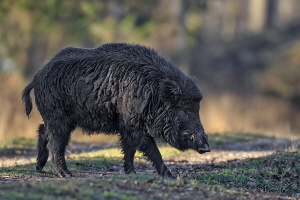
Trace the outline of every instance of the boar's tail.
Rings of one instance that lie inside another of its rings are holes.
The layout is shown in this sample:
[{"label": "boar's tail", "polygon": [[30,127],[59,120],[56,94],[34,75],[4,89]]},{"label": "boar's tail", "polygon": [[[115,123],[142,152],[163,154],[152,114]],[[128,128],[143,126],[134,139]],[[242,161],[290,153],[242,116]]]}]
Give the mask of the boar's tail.
[{"label": "boar's tail", "polygon": [[30,91],[34,88],[34,84],[32,81],[31,83],[27,85],[23,91],[22,96],[22,100],[25,106],[25,112],[29,119],[30,115],[30,114],[32,110],[32,100],[30,96]]}]

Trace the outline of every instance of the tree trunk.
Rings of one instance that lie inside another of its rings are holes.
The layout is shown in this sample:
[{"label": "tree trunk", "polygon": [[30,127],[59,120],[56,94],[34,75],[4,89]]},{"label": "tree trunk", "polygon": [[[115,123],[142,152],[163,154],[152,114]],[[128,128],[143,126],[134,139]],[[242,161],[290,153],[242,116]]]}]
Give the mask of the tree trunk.
[{"label": "tree trunk", "polygon": [[25,73],[26,78],[32,78],[33,75],[42,67],[47,55],[47,41],[44,35],[35,31],[33,31],[31,41],[27,50],[27,59],[24,70],[24,75]]},{"label": "tree trunk", "polygon": [[271,29],[276,27],[277,18],[277,14],[278,2],[277,0],[267,0],[266,11],[265,30],[266,29]]}]

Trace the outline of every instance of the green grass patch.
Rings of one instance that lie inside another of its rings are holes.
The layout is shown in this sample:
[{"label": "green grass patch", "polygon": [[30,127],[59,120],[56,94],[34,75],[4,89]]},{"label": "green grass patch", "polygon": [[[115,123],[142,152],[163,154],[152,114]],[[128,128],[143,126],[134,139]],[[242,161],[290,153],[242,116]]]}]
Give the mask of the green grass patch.
[{"label": "green grass patch", "polygon": [[31,148],[33,145],[34,147],[37,143],[37,139],[31,139],[23,138],[19,138],[19,139],[3,141],[0,144],[0,149],[4,149],[17,148],[24,148],[22,149]]},{"label": "green grass patch", "polygon": [[[112,183],[114,182],[113,179],[107,178],[109,179],[101,179],[71,180],[52,181],[42,182],[30,182],[25,184],[8,184],[1,187],[0,195],[0,199],[16,200],[20,199],[56,199],[60,200],[67,199],[67,200],[76,199],[115,199],[123,200],[136,199],[133,195],[134,193],[129,192],[125,193],[119,187],[115,187]],[[16,189],[15,185],[19,185]]]},{"label": "green grass patch", "polygon": [[[26,179],[34,177],[57,177],[57,173],[54,169],[51,163],[51,161],[48,161],[43,170],[47,173],[43,174],[35,171],[36,163],[34,163],[23,165],[18,165],[10,167],[4,167],[0,168],[0,177],[4,177],[19,178]],[[119,159],[108,159],[104,157],[92,158],[83,158],[83,157],[79,159],[73,158],[67,159],[67,165],[69,170],[74,172],[78,170],[84,171],[89,170],[92,166],[93,170],[99,168],[99,171],[103,166],[107,167],[111,166],[120,165],[123,161]]]},{"label": "green grass patch", "polygon": [[229,133],[215,134],[209,134],[209,144],[212,145],[216,145],[222,143],[227,143],[244,142],[254,140],[262,138],[266,138],[267,136],[262,134],[250,133],[235,133],[227,132]]},{"label": "green grass patch", "polygon": [[253,159],[246,161],[235,162],[229,163],[224,167],[220,169],[219,168],[212,170],[204,171],[197,175],[195,179],[201,183],[205,183],[209,185],[213,185],[217,184],[229,188],[235,187],[236,188],[240,188],[256,190],[260,192],[272,192],[282,194],[291,195],[300,194],[300,150],[293,152],[279,152],[272,155],[256,159]]},{"label": "green grass patch", "polygon": [[45,167],[44,168],[45,171],[47,171],[47,174],[43,174],[36,172],[35,167],[36,167],[36,163],[31,163],[33,164],[19,165],[18,165],[10,167],[4,167],[0,168],[0,177],[6,177],[15,178],[26,179],[24,180],[34,177],[58,177],[55,175],[56,173],[50,163],[47,163]]},{"label": "green grass patch", "polygon": [[117,176],[98,178],[60,180],[40,182],[14,183],[0,185],[0,199],[52,199],[106,199],[130,200],[141,199],[212,199],[220,198],[223,199],[234,199],[243,196],[248,197],[252,194],[247,194],[243,195],[242,192],[235,190],[229,190],[221,186],[208,186],[192,180],[183,180],[163,179],[156,177],[137,175],[121,175]]},{"label": "green grass patch", "polygon": [[[122,159],[123,157],[123,155],[121,149],[117,147],[112,148],[106,149],[105,149],[93,152],[86,153],[80,154],[74,157],[74,158],[78,159],[87,158],[98,158],[117,159]],[[160,146],[159,144],[159,149],[163,157],[166,158],[172,157],[178,155],[182,153],[182,152],[169,145],[165,144],[161,144]],[[141,152],[137,151],[136,155],[135,153],[135,158],[138,159],[144,159],[144,157]]]}]

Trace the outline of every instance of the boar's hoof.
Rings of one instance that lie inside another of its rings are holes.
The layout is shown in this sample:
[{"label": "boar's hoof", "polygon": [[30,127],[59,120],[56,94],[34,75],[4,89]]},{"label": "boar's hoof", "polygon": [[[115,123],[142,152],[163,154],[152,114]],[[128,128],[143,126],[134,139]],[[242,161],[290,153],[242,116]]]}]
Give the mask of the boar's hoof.
[{"label": "boar's hoof", "polygon": [[61,177],[65,177],[69,178],[73,177],[72,173],[70,171],[66,170],[60,170],[59,173],[60,178]]},{"label": "boar's hoof", "polygon": [[43,169],[44,168],[40,166],[36,166],[36,171],[40,173],[47,173],[41,169]]},{"label": "boar's hoof", "polygon": [[169,170],[163,174],[162,173],[162,177],[166,178],[170,178],[175,179],[176,177],[175,178]]},{"label": "boar's hoof", "polygon": [[125,171],[125,174],[136,174],[136,172],[133,168],[132,170],[129,170]]},{"label": "boar's hoof", "polygon": [[125,174],[136,174],[136,170],[135,172],[134,167],[132,164],[127,164],[126,162],[124,165],[124,170]]}]

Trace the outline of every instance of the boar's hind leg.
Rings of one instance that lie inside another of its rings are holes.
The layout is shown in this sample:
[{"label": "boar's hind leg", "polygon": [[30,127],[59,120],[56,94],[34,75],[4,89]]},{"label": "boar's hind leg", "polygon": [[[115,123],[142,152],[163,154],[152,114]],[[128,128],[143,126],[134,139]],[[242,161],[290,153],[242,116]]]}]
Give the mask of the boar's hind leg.
[{"label": "boar's hind leg", "polygon": [[139,149],[146,157],[150,159],[157,171],[159,175],[165,177],[165,176],[173,178],[173,177],[171,173],[165,165],[162,159],[162,157],[156,144],[153,138],[151,137],[149,137],[148,141],[147,139],[147,144],[146,144]]},{"label": "boar's hind leg", "polygon": [[44,124],[42,124],[39,126],[38,133],[38,152],[37,163],[36,170],[40,172],[44,172],[42,170],[46,163],[49,155],[48,147],[47,149],[48,139],[47,132],[45,132]]},{"label": "boar's hind leg", "polygon": [[61,177],[72,177],[72,176],[71,172],[67,169],[67,166],[65,160],[65,150],[70,138],[70,135],[74,128],[73,128],[67,124],[67,123],[62,120],[57,120],[57,121],[47,124],[46,122],[49,139],[49,143],[48,146],[50,151],[52,155],[52,162],[54,167],[57,171]]},{"label": "boar's hind leg", "polygon": [[124,152],[124,170],[126,174],[134,174],[136,173],[134,169],[134,157],[136,150],[134,148],[130,147],[128,148],[127,148],[123,150]]},{"label": "boar's hind leg", "polygon": [[134,169],[134,156],[136,152],[136,148],[134,148],[131,144],[134,140],[129,137],[123,137],[121,138],[122,150],[124,154],[124,172],[127,174],[134,174],[136,173]]}]

